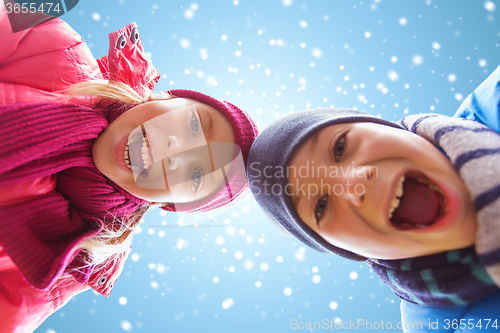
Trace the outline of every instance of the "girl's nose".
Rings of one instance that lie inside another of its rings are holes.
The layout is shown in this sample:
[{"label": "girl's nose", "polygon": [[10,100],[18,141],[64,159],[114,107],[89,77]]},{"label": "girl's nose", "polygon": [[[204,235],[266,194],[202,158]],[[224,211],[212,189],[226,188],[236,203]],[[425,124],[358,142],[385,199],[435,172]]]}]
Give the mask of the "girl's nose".
[{"label": "girl's nose", "polygon": [[183,150],[182,140],[181,140],[176,136],[170,135],[165,139],[164,148],[165,159],[168,165],[168,170],[174,170],[180,168],[182,165],[182,158],[180,152],[184,151]]},{"label": "girl's nose", "polygon": [[178,137],[171,135],[170,135],[166,137],[165,142],[165,147],[164,147],[166,155],[167,156],[174,154],[180,150],[181,145],[181,141]]},{"label": "girl's nose", "polygon": [[182,163],[182,160],[180,156],[176,155],[172,156],[170,156],[166,158],[166,160],[168,164],[168,169],[171,170],[175,170],[181,167]]}]

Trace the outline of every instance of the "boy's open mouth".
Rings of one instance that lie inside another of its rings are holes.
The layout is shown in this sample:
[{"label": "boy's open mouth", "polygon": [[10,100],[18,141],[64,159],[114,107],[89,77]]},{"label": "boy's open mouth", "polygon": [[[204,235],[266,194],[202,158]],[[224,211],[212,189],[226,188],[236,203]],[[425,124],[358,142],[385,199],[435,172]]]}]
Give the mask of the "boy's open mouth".
[{"label": "boy's open mouth", "polygon": [[433,181],[419,171],[409,171],[402,176],[395,185],[394,196],[390,204],[388,215],[392,225],[399,230],[408,230],[424,228],[432,225],[441,219],[445,214],[447,210],[446,198],[442,189]]}]

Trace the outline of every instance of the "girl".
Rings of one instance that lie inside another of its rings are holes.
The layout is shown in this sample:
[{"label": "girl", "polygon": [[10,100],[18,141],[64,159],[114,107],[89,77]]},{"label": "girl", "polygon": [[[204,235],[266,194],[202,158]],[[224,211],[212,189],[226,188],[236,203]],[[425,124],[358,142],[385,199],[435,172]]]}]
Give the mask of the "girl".
[{"label": "girl", "polygon": [[[498,220],[500,215],[498,152],[500,148],[500,136],[494,129],[498,130],[498,102],[500,95],[500,69],[497,69],[463,104],[456,117],[476,120],[457,119],[438,115],[418,115],[405,117],[397,124],[380,119],[360,111],[344,109],[319,109],[293,113],[277,121],[261,133],[251,148],[247,173],[251,190],[257,201],[271,221],[312,248],[321,252],[337,254],[345,258],[366,262],[402,300],[403,320],[413,322],[420,305],[435,307],[461,307],[443,314],[444,318],[468,318],[475,310],[468,306],[475,301],[484,302],[480,318],[498,319],[498,313],[493,310],[500,302],[498,287],[500,283],[500,252]],[[494,294],[493,299],[484,297]]]},{"label": "girl", "polygon": [[[243,197],[247,189],[243,168],[239,168],[234,157],[238,153],[245,162],[251,144],[257,134],[256,126],[246,113],[231,103],[219,101],[198,92],[178,89],[156,94],[151,93],[160,75],[145,55],[135,22],[110,34],[110,50],[108,56],[95,61],[81,37],[59,18],[36,27],[13,34],[2,4],[0,15],[1,50],[0,55],[0,117],[3,127],[0,136],[3,143],[0,149],[0,332],[32,332],[48,316],[68,302],[71,297],[90,288],[108,297],[130,251],[132,235],[141,218],[149,207],[156,204],[168,211],[206,211],[232,203]],[[145,186],[144,179],[150,179],[158,171],[158,159],[166,164],[154,187]],[[216,152],[214,143],[227,143],[236,150]],[[197,150],[185,146],[188,133]],[[204,149],[205,158],[200,160],[200,154],[191,154]],[[137,147],[138,138],[145,142],[145,148]],[[217,167],[220,158],[227,162]],[[224,177],[215,177],[218,170]],[[158,151],[164,154],[157,159]]]}]

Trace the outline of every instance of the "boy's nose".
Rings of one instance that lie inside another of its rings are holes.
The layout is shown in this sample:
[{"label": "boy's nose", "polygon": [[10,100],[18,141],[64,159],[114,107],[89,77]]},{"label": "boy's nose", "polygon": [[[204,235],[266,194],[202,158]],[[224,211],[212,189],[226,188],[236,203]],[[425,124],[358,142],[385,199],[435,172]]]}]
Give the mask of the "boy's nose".
[{"label": "boy's nose", "polygon": [[363,204],[365,197],[366,192],[370,184],[370,180],[375,176],[375,171],[372,166],[360,166],[354,168],[353,172],[349,173],[349,174],[344,180],[344,186],[343,197],[351,204],[357,207],[359,207]]},{"label": "boy's nose", "polygon": [[368,179],[368,180],[372,178],[377,174],[376,170],[377,168],[373,166],[359,166],[354,168],[355,171],[354,174],[358,179]]}]

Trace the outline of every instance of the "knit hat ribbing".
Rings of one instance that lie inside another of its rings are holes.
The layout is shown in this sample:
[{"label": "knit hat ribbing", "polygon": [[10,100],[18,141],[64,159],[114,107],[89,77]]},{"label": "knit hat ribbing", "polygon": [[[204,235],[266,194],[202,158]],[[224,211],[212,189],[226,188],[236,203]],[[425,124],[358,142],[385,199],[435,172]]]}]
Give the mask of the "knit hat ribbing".
[{"label": "knit hat ribbing", "polygon": [[287,177],[267,177],[264,168],[279,168],[286,169],[294,153],[304,141],[318,131],[328,126],[341,123],[364,122],[369,122],[381,124],[401,129],[399,125],[376,117],[364,112],[355,110],[330,108],[324,109],[307,110],[290,114],[272,124],[261,133],[252,145],[248,160],[247,175],[251,191],[257,202],[271,221],[280,228],[290,233],[310,247],[320,252],[334,253],[348,259],[359,261],[364,261],[366,258],[332,245],[307,226],[300,218],[295,209],[290,196],[283,191],[276,195],[267,193],[264,187],[271,188],[275,186],[284,189],[288,181]]}]

